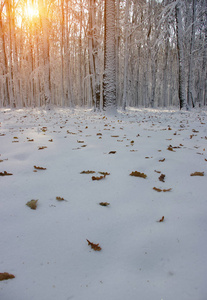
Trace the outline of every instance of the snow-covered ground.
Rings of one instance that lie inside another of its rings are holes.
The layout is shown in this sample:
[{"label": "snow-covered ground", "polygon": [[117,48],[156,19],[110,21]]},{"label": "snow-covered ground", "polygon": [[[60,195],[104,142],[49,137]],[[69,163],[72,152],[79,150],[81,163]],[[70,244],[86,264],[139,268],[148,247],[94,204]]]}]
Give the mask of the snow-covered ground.
[{"label": "snow-covered ground", "polygon": [[[83,110],[55,109],[51,111],[32,109],[16,110],[0,109],[0,173],[12,173],[12,176],[0,176],[0,273],[8,272],[16,276],[12,279],[0,282],[0,300],[7,300],[147,300],[207,300],[207,129],[207,111],[181,112],[177,110],[160,110],[140,109],[117,113],[114,117]],[[36,211],[31,209],[25,204],[32,199],[38,199]],[[146,178],[133,177],[129,175],[133,170],[146,174]],[[100,180],[92,180],[92,176],[102,176],[98,172],[107,172],[111,174]],[[100,246],[102,251],[94,251],[85,239]],[[204,176],[189,176],[196,171],[204,172]],[[88,170],[97,172],[92,174],[79,174]],[[109,202],[109,206],[100,206],[99,202]],[[161,174],[165,175],[164,182],[158,180]],[[67,201],[57,201],[55,197],[62,197]],[[34,166],[45,168],[47,170],[35,170]],[[159,192],[152,188],[162,189],[171,191]],[[164,215],[164,222],[159,221]]]}]

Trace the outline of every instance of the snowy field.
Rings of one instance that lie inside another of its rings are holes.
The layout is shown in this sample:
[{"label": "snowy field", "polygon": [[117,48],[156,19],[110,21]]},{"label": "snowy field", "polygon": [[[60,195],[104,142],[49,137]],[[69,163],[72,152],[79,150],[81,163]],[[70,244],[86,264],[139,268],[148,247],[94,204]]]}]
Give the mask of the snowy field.
[{"label": "snowy field", "polygon": [[[55,109],[51,111],[32,109],[16,110],[0,109],[0,273],[7,272],[14,275],[14,279],[0,281],[0,300],[7,300],[169,300],[207,300],[207,111],[181,112],[177,110],[129,110],[112,117],[86,110]],[[36,211],[25,204],[32,199],[38,199]],[[99,252],[91,248],[86,239],[102,248]],[[134,171],[141,172],[143,177],[129,176]],[[108,202],[108,206],[100,206],[99,202]],[[81,174],[82,171],[95,171],[88,174]],[[96,178],[102,176],[101,180],[92,180],[93,175]]]}]

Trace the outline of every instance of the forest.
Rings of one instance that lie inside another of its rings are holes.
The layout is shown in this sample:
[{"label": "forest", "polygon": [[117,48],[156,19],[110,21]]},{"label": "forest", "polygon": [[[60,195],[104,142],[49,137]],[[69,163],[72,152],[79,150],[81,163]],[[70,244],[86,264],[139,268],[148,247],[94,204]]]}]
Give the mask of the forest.
[{"label": "forest", "polygon": [[[73,107],[77,106],[94,107],[97,111],[103,108],[113,93],[112,105],[118,107],[178,107],[186,109],[197,106],[202,107],[207,105],[207,0],[201,0],[75,0],[1,0],[0,5],[0,107],[41,107],[54,105],[64,107]],[[113,86],[107,95],[106,75],[111,76],[107,66],[112,66]]]}]

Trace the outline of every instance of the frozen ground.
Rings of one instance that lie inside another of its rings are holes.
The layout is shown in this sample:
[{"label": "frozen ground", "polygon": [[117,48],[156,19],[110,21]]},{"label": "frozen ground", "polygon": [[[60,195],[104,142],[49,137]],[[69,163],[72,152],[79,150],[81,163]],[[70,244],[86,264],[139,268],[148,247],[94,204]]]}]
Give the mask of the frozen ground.
[{"label": "frozen ground", "polygon": [[[18,110],[0,109],[0,173],[11,172],[12,176],[0,176],[0,272],[8,272],[16,276],[12,279],[0,282],[0,300],[144,300],[207,300],[207,295],[207,162],[207,111],[181,112],[177,110],[129,110],[111,117],[85,110],[56,109],[49,111],[30,109]],[[39,199],[36,211],[31,209],[25,204],[32,199]],[[102,251],[93,251],[85,239],[100,245]],[[146,174],[147,178],[143,178],[128,176],[133,170]],[[103,180],[93,181],[91,176],[102,176],[98,172],[110,172]],[[204,176],[189,176],[196,171],[204,172]],[[152,188],[173,189],[166,192],[158,192]],[[93,174],[79,174],[88,170],[97,172]],[[100,206],[99,202],[109,202],[108,207]],[[67,201],[57,201],[56,196],[62,197]],[[35,170],[33,166],[45,168],[47,170]],[[159,180],[161,174],[166,175],[163,182]],[[164,216],[164,222],[158,221]],[[108,153],[115,150],[114,154]]]}]

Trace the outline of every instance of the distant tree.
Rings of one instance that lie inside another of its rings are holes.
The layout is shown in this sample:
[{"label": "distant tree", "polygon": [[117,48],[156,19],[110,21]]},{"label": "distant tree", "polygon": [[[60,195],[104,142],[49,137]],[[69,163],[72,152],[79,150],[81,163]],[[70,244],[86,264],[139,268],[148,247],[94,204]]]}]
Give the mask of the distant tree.
[{"label": "distant tree", "polygon": [[113,0],[105,0],[105,14],[104,18],[105,22],[104,49],[104,66],[103,93],[103,108],[108,111],[115,111],[116,107],[116,67],[115,44],[115,1]]},{"label": "distant tree", "polygon": [[178,61],[178,65],[179,63],[178,70],[178,92],[180,107],[181,110],[183,108],[186,109],[188,108],[186,99],[185,90],[185,69],[184,58],[183,39],[183,29],[181,11],[181,4],[180,0],[178,0],[176,6],[175,6],[176,26],[177,41]]}]

